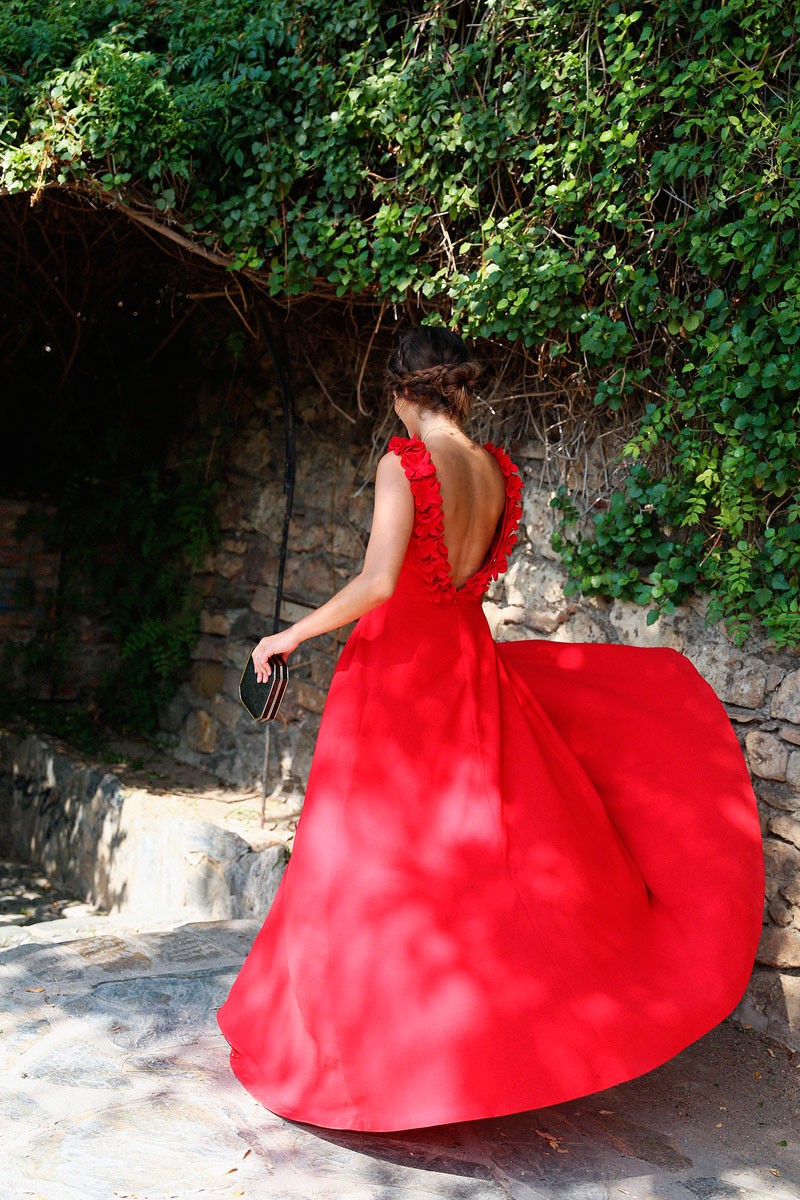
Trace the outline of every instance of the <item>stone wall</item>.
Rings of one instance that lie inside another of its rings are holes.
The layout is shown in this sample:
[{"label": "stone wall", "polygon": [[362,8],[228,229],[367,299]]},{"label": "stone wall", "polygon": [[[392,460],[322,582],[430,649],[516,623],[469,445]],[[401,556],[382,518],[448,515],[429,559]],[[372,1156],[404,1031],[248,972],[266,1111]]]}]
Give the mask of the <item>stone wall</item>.
[{"label": "stone wall", "polygon": [[47,738],[0,733],[0,854],[19,861],[36,863],[52,878],[101,911],[130,914],[139,922],[257,917],[263,920],[276,892],[286,860],[285,847],[273,844],[256,850],[234,832],[204,820],[179,817],[168,812],[162,795],[124,786],[115,775],[58,748]]},{"label": "stone wall", "polygon": [[34,530],[23,531],[25,520],[30,517],[32,506],[27,500],[0,498],[0,633],[3,643],[4,669],[18,685],[22,681],[23,661],[22,649],[34,638],[37,626],[52,605],[58,578],[58,555],[46,547],[40,533]]},{"label": "stone wall", "polygon": [[[523,525],[510,570],[491,592],[485,608],[497,638],[542,637],[560,641],[603,641],[672,646],[688,656],[722,699],[745,752],[759,798],[768,875],[763,934],[753,981],[736,1015],[746,1022],[800,1048],[800,653],[776,649],[758,634],[737,648],[719,626],[704,624],[705,602],[698,598],[648,627],[645,610],[631,603],[594,598],[567,601],[563,595],[564,572],[549,543],[553,517],[541,446],[513,447],[526,483]],[[270,629],[283,507],[280,443],[267,409],[256,411],[235,447],[221,510],[223,541],[203,571],[205,605],[191,673],[164,716],[164,728],[174,736],[177,757],[208,768],[229,782],[251,784],[261,778],[264,732],[241,711],[236,697],[239,674],[252,644]],[[368,465],[363,444],[349,440],[346,436],[310,436],[298,446],[297,500],[291,532],[283,617],[293,619],[325,599],[359,568],[369,527],[372,489],[362,486]],[[329,678],[346,631],[304,644],[292,658],[292,680],[281,717],[271,732],[270,790],[303,791]]]},{"label": "stone wall", "polygon": [[72,700],[84,695],[99,682],[111,662],[116,660],[118,650],[107,627],[85,613],[73,614],[63,662],[55,676],[52,667],[52,650],[41,630],[46,626],[51,630],[59,582],[60,555],[43,531],[52,524],[57,511],[51,506],[17,498],[0,498],[0,639],[3,645],[3,685],[17,689],[30,698]]},{"label": "stone wall", "polygon": [[[201,618],[201,635],[193,651],[190,674],[163,716],[162,729],[175,737],[177,757],[211,770],[227,782],[248,785],[261,780],[264,752],[264,728],[251,720],[238,702],[238,682],[249,653],[259,638],[271,631],[284,509],[283,480],[283,436],[273,407],[255,404],[231,452],[219,514],[221,541],[199,576],[205,600]],[[300,427],[294,511],[291,527],[282,616],[286,621],[295,620],[326,599],[359,569],[366,545],[372,506],[372,487],[362,475],[369,470],[365,446],[334,436],[326,438]],[[347,629],[305,643],[291,659],[292,680],[278,719],[271,729],[269,788],[302,793],[328,685]]]}]

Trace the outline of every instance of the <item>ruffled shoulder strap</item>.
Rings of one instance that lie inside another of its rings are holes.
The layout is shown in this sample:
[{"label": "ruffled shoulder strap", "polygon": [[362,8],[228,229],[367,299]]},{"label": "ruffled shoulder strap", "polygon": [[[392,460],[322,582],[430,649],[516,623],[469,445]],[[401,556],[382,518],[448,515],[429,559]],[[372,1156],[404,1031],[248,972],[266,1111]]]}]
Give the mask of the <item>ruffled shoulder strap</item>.
[{"label": "ruffled shoulder strap", "polygon": [[444,530],[440,486],[430,454],[421,439],[396,436],[389,439],[388,450],[399,456],[412,490],[415,506],[414,536],[417,543],[421,567],[428,587],[438,595],[452,595],[456,592],[450,576]]}]

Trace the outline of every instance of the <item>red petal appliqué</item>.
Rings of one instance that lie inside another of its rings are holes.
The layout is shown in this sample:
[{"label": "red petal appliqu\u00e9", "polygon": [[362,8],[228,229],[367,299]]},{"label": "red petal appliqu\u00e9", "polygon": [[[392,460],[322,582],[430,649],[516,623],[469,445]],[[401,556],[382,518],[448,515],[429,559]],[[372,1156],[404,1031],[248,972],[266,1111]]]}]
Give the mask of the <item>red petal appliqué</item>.
[{"label": "red petal appliqu\u00e9", "polygon": [[506,506],[501,519],[502,524],[487,562],[457,590],[454,585],[450,573],[444,534],[443,515],[439,482],[428,450],[420,439],[396,436],[389,441],[388,451],[398,454],[411,486],[415,502],[415,521],[413,533],[420,567],[427,589],[433,598],[441,601],[465,594],[481,599],[491,582],[507,569],[508,557],[515,543],[522,512],[521,496],[522,482],[517,468],[506,452],[492,443],[486,443],[484,448],[494,456],[505,476],[506,490]]}]

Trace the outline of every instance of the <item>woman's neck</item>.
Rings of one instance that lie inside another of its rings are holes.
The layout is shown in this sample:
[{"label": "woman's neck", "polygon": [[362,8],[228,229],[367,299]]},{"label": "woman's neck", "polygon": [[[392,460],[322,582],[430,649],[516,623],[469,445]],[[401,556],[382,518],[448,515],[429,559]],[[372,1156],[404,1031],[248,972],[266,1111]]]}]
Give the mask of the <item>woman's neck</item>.
[{"label": "woman's neck", "polygon": [[407,423],[407,428],[410,436],[419,438],[425,442],[429,436],[464,436],[458,424],[445,414],[432,412],[422,412],[417,415],[416,419]]}]

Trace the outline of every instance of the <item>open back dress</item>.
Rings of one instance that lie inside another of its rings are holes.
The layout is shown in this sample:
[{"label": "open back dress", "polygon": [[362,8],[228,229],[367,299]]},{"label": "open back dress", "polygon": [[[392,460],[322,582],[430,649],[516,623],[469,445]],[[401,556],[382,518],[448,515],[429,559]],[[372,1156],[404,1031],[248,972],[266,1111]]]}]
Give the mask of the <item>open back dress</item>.
[{"label": "open back dress", "polygon": [[662,1063],[715,1026],[735,1008],[747,985],[761,929],[764,869],[755,797],[739,745],[720,700],[686,657],[671,648],[553,642],[538,638],[495,644],[480,603],[491,580],[505,570],[521,514],[519,473],[503,449],[487,444],[505,476],[506,504],[484,565],[459,589],[450,577],[438,480],[428,450],[418,438],[393,438],[389,447],[401,460],[415,501],[415,523],[395,593],[358,621],[339,658],[325,707],[294,848],[275,900],[217,1016],[236,1077],[267,1109],[289,1118],[330,1128],[385,1131],[467,1120],[543,1107],[626,1081]]}]

